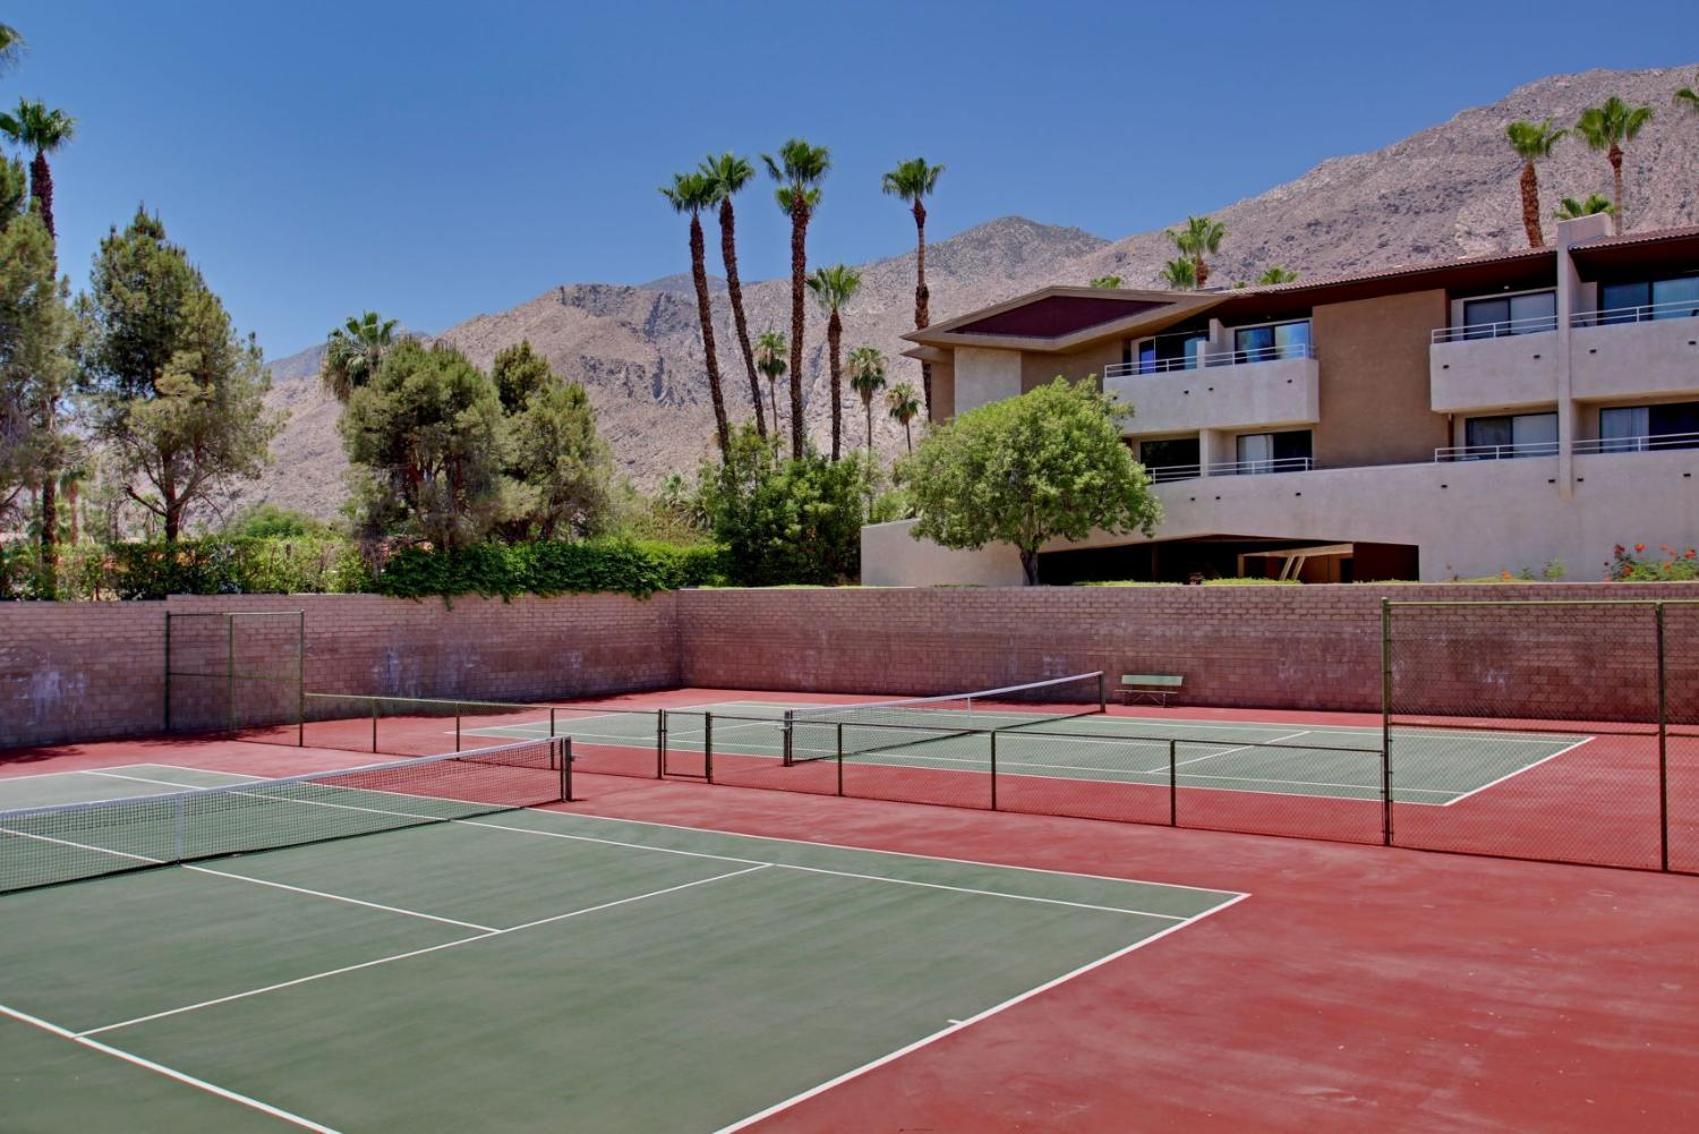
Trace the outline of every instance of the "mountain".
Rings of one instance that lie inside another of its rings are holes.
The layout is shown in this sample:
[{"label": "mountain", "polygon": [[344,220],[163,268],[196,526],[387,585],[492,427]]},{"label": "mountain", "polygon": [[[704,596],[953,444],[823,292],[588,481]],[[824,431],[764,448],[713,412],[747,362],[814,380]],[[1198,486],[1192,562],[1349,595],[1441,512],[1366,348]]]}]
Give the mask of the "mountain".
[{"label": "mountain", "polygon": [[[1581,109],[1612,95],[1654,107],[1655,117],[1626,152],[1626,224],[1630,231],[1699,223],[1694,181],[1699,165],[1699,117],[1672,105],[1673,90],[1693,83],[1695,67],[1628,72],[1599,70],[1542,79],[1380,150],[1326,160],[1294,181],[1212,212],[1228,228],[1211,279],[1228,286],[1277,263],[1310,278],[1517,247],[1524,242],[1516,176],[1521,165],[1503,139],[1504,126],[1515,119],[1574,121]],[[505,312],[474,317],[438,335],[484,366],[505,346],[527,337],[563,375],[585,383],[618,461],[639,485],[652,486],[670,471],[689,471],[709,449],[713,427],[690,276],[685,272],[639,285],[565,284]],[[1048,284],[1118,274],[1128,287],[1157,286],[1157,271],[1174,252],[1159,229],[1111,242],[1081,231],[1006,216],[928,246],[933,318],[942,319]],[[273,362],[272,404],[291,410],[290,423],[274,448],[277,460],[262,482],[244,495],[332,516],[341,504],[345,464],[335,432],[336,406],[318,390],[315,376],[322,346]],[[897,356],[912,322],[913,252],[863,264],[863,288],[844,316],[844,347],[870,342],[892,358],[891,379],[919,382],[918,365]],[[1540,168],[1543,212],[1549,217],[1559,198],[1610,190],[1609,166],[1577,138],[1567,138]],[[809,302],[805,398],[810,432],[818,442],[830,436],[823,318]],[[736,416],[749,416],[749,389],[721,279],[711,280],[726,401]],[[752,331],[789,328],[788,279],[745,284],[745,302]],[[876,443],[887,454],[901,447],[901,431],[875,407]],[[845,443],[858,444],[864,429],[859,402],[845,405]],[[933,210],[934,226],[948,215],[948,184]]]}]

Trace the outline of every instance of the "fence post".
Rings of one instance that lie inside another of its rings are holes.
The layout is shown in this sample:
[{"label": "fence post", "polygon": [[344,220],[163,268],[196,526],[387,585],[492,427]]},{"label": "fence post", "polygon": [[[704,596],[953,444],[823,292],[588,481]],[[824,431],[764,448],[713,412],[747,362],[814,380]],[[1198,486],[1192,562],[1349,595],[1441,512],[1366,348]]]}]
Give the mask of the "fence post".
[{"label": "fence post", "polygon": [[786,709],[783,716],[782,735],[782,765],[788,767],[794,765],[794,710]]},{"label": "fence post", "polygon": [[225,616],[227,647],[227,714],[230,734],[234,735],[237,731],[237,723],[235,652],[235,615],[228,612]]},{"label": "fence post", "polygon": [[462,705],[456,701],[455,706],[455,751],[459,752],[462,748],[461,732],[462,728]]},{"label": "fence post", "polygon": [[1097,676],[1097,685],[1099,712],[1107,714],[1107,698],[1106,675],[1100,670]]},{"label": "fence post", "polygon": [[1169,825],[1177,828],[1177,739],[1169,739],[1167,743],[1168,749],[1168,761],[1170,806]]},{"label": "fence post", "polygon": [[656,779],[664,779],[665,773],[665,758],[667,747],[667,710],[663,708],[658,711],[657,722],[657,766]]},{"label": "fence post", "polygon": [[377,754],[379,750],[378,733],[379,699],[375,697],[370,699],[371,709],[371,750],[373,754]]},{"label": "fence post", "polygon": [[1382,713],[1381,780],[1383,835],[1383,845],[1393,846],[1392,768],[1390,759],[1392,696],[1392,625],[1390,600],[1385,597],[1381,598],[1381,649],[1382,658],[1381,691]]},{"label": "fence post", "polygon": [[171,645],[171,626],[172,614],[168,609],[164,615],[164,650],[165,654],[164,675],[164,731],[169,735],[172,726],[171,701],[172,658]]},{"label": "fence post", "polygon": [[573,802],[572,771],[573,756],[572,751],[572,741],[570,736],[550,741],[556,745],[559,760],[561,800],[565,802]]},{"label": "fence post", "polygon": [[997,748],[998,732],[994,730],[989,733],[990,801],[991,810],[998,810],[998,798],[997,783],[998,779],[997,764]]},{"label": "fence post", "polygon": [[1667,744],[1667,675],[1665,613],[1664,602],[1658,601],[1654,607],[1657,659],[1657,705],[1660,869],[1667,872],[1669,868],[1669,834]]},{"label": "fence post", "polygon": [[551,738],[557,735],[556,718],[557,711],[556,707],[552,706],[549,709],[549,734]]},{"label": "fence post", "polygon": [[708,783],[713,783],[712,762],[713,753],[712,730],[712,714],[704,711],[703,716],[704,779]]},{"label": "fence post", "polygon": [[843,737],[844,725],[842,721],[836,723],[836,794],[840,797],[844,797],[844,750]]},{"label": "fence post", "polygon": [[297,664],[296,684],[297,684],[298,747],[304,747],[304,732],[306,704],[304,683],[305,667],[305,613],[304,609],[298,613]]}]

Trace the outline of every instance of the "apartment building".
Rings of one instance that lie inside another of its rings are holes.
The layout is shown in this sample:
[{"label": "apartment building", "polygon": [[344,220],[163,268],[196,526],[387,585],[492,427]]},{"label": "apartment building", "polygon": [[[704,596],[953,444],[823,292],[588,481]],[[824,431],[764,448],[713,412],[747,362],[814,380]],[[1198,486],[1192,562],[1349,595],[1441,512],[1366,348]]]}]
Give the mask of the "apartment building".
[{"label": "apartment building", "polygon": [[[1152,537],[1109,535],[1044,548],[1040,570],[1045,581],[1263,576],[1318,582],[1471,577],[1563,563],[1571,579],[1600,578],[1616,543],[1692,546],[1699,533],[1699,228],[1610,236],[1608,216],[1559,223],[1555,245],[1278,286],[1186,292],[1051,287],[911,333],[908,356],[931,361],[940,418],[1019,393],[1057,377],[1094,378],[1132,409],[1125,437],[1154,479],[1166,515]],[[1019,583],[1022,571],[1011,547],[956,553],[913,538],[904,521],[863,531],[863,581],[872,584]]]}]

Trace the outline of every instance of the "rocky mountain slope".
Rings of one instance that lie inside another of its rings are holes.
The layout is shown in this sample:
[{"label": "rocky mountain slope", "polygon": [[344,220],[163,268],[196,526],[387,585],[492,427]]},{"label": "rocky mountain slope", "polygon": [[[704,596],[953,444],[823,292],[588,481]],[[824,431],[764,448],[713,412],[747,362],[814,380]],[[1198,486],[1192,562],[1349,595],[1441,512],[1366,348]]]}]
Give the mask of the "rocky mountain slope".
[{"label": "rocky mountain slope", "polygon": [[[1312,278],[1409,262],[1441,260],[1523,244],[1516,159],[1503,140],[1504,124],[1519,118],[1572,122],[1582,108],[1613,94],[1655,107],[1655,118],[1627,152],[1627,216],[1630,231],[1699,223],[1699,117],[1671,105],[1673,90],[1694,83],[1696,67],[1633,72],[1594,71],[1539,80],[1378,151],[1327,160],[1299,179],[1213,212],[1228,228],[1211,280],[1227,286],[1277,263]],[[527,337],[565,376],[585,383],[620,463],[638,484],[651,485],[671,471],[692,469],[711,444],[712,421],[690,280],[684,273],[637,286],[588,283],[562,285],[506,312],[476,316],[440,334],[483,366],[508,344]],[[1079,231],[1006,216],[928,247],[933,318],[947,317],[1054,282],[1082,283],[1105,273],[1121,275],[1127,287],[1156,286],[1159,267],[1173,252],[1159,230],[1112,242]],[[335,432],[336,407],[316,388],[317,348],[273,362],[273,403],[292,413],[264,482],[244,495],[332,516],[342,502],[344,462]],[[863,289],[844,316],[846,346],[870,342],[893,358],[892,379],[919,382],[917,365],[896,356],[912,318],[913,252],[863,265]],[[1570,137],[1541,169],[1542,205],[1549,216],[1559,197],[1609,190],[1608,166],[1579,140]],[[817,440],[828,436],[829,408],[823,321],[810,303],[805,392],[810,431]],[[748,386],[720,280],[715,280],[717,335],[728,404],[738,416],[748,416]],[[766,280],[744,286],[751,329],[788,328],[788,280]],[[901,432],[876,411],[876,443],[888,453],[901,447]],[[848,442],[864,435],[859,403],[845,407]],[[933,209],[934,227],[948,220],[948,191]]]}]

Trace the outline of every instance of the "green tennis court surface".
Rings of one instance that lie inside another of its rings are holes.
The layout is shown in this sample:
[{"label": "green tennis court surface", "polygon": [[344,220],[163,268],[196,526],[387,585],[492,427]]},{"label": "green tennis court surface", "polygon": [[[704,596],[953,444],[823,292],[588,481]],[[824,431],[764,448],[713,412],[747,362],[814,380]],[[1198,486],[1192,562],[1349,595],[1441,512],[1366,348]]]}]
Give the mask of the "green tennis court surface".
[{"label": "green tennis court surface", "polygon": [[[0,1053],[7,1119],[35,1129],[599,1130],[706,1131],[720,1130],[911,1045],[928,1040],[1230,904],[1243,895],[609,820],[552,811],[520,810],[0,895]],[[247,782],[248,778],[155,764],[0,780],[0,806],[11,808]],[[394,793],[348,790],[341,805],[398,808]],[[324,807],[322,798],[279,806]]]},{"label": "green tennis court surface", "polygon": [[[1173,779],[1186,788],[1376,800],[1382,793],[1381,732],[1375,728],[1095,715],[1047,722],[1012,711],[932,712],[940,731],[932,734],[913,728],[908,735],[873,724],[846,724],[846,746],[854,763],[984,773],[990,769],[992,744],[985,731],[950,736],[948,729],[1006,730],[997,736],[997,768],[1001,774],[1129,784],[1169,784],[1170,740],[1174,740]],[[1394,799],[1402,803],[1446,806],[1589,742],[1587,734],[1401,728],[1392,749]],[[714,753],[780,759],[783,753],[782,717],[786,708],[821,708],[754,701],[732,701],[669,711],[668,749],[701,751],[704,713],[710,717]],[[594,744],[654,746],[654,721],[648,716],[615,713],[555,721],[555,731]],[[799,759],[832,759],[836,750],[835,725],[813,724],[798,720],[795,752]],[[549,736],[550,721],[543,716],[466,730],[469,735],[516,740]],[[858,742],[878,751],[854,752]]]}]

